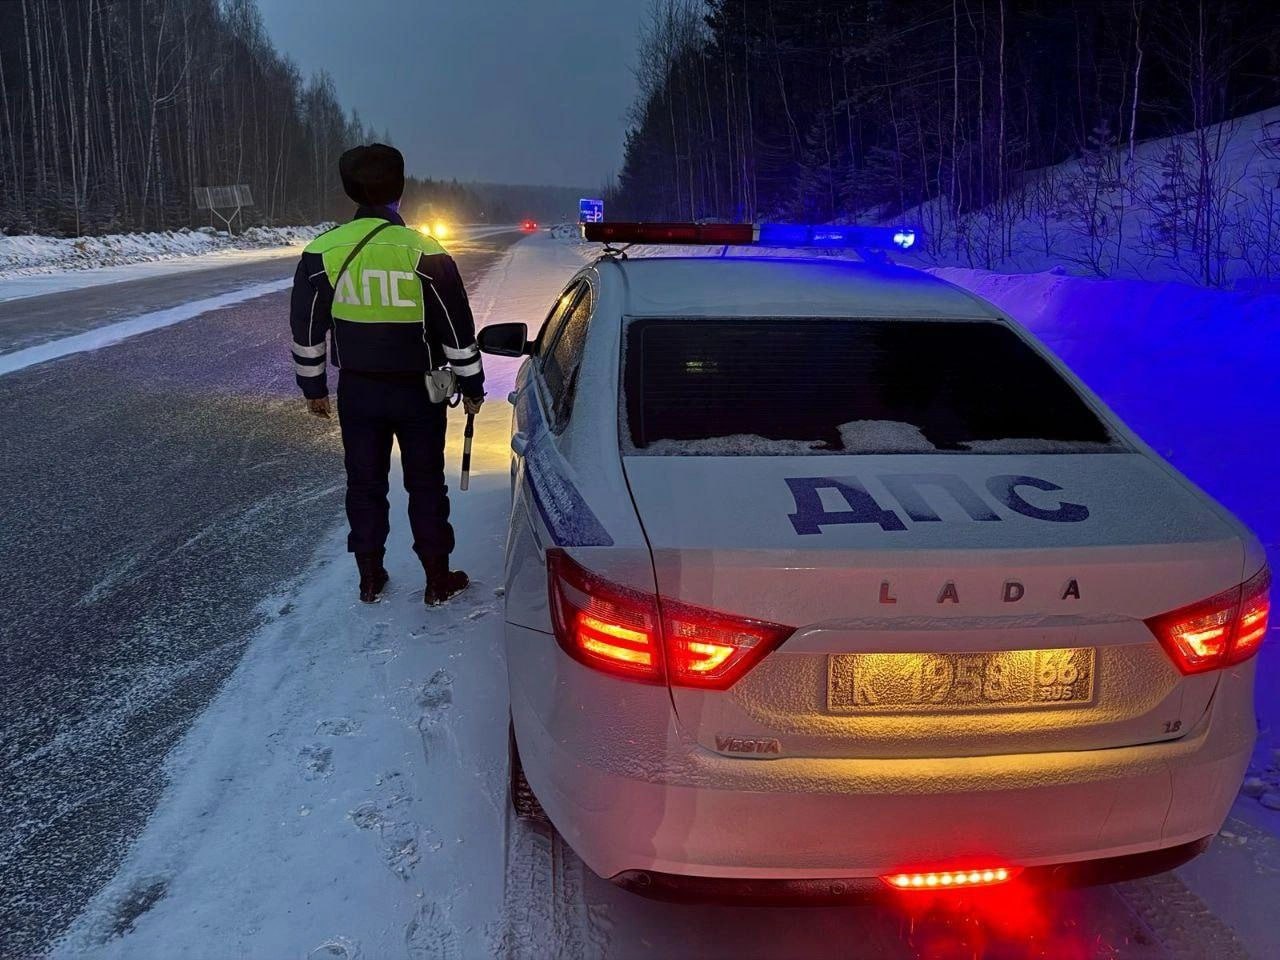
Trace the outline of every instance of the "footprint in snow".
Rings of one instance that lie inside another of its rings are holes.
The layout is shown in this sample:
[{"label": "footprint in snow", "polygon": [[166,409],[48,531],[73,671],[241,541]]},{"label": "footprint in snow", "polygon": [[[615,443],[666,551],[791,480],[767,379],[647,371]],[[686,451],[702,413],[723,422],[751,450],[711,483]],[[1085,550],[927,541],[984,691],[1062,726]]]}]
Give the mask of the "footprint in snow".
[{"label": "footprint in snow", "polygon": [[345,717],[338,717],[318,721],[315,733],[321,735],[344,737],[353,735],[359,732],[360,724],[351,718]]},{"label": "footprint in snow", "polygon": [[457,619],[441,624],[433,623],[420,629],[411,632],[410,636],[416,639],[421,638],[432,644],[444,644],[458,639],[457,630],[460,625],[473,623],[497,611],[498,607],[496,603],[489,602],[477,605],[460,615]]},{"label": "footprint in snow", "polygon": [[385,621],[379,621],[372,626],[361,647],[361,650],[366,651],[377,649],[385,645],[390,628],[390,623]]},{"label": "footprint in snow", "polygon": [[299,752],[298,759],[304,780],[326,779],[332,771],[332,748],[313,743],[303,746]]},{"label": "footprint in snow", "polygon": [[418,700],[419,706],[423,708],[423,718],[435,718],[452,703],[452,677],[445,669],[438,669],[421,689]]},{"label": "footprint in snow", "polygon": [[425,903],[420,905],[414,918],[407,924],[405,932],[405,943],[410,960],[458,960],[462,956],[457,932],[450,921],[448,910],[438,903]]},{"label": "footprint in snow", "polygon": [[389,636],[390,630],[390,622],[377,622],[373,627],[359,647],[359,652],[363,654],[372,662],[379,665],[387,663],[396,657],[396,653]]},{"label": "footprint in snow", "polygon": [[340,936],[329,939],[312,949],[307,955],[308,960],[361,960],[362,954],[358,942]]},{"label": "footprint in snow", "polygon": [[408,796],[394,795],[383,801],[372,800],[362,803],[348,812],[348,817],[359,829],[371,832],[377,837],[383,861],[393,873],[405,880],[409,878],[420,859],[421,831],[405,810],[402,815],[398,814],[396,808],[408,802]]},{"label": "footprint in snow", "polygon": [[452,678],[446,670],[440,668],[422,687],[419,693],[417,702],[421,712],[416,725],[422,736],[424,753],[427,760],[430,760],[443,715],[452,703]]}]

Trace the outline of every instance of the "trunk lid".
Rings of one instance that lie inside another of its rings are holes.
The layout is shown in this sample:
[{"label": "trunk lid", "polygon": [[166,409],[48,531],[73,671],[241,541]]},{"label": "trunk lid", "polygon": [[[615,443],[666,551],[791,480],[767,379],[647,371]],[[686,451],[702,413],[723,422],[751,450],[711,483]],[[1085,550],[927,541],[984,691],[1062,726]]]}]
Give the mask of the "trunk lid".
[{"label": "trunk lid", "polygon": [[794,633],[726,692],[671,688],[680,727],[705,747],[728,755],[834,757],[934,757],[1103,748],[1178,738],[1206,711],[1217,682],[1214,673],[1183,678],[1142,621],[1240,583],[1244,558],[1240,535],[1227,518],[1159,463],[1141,453],[1117,448],[1107,453],[735,456],[625,455],[624,470],[652,552],[659,596],[797,628]]}]

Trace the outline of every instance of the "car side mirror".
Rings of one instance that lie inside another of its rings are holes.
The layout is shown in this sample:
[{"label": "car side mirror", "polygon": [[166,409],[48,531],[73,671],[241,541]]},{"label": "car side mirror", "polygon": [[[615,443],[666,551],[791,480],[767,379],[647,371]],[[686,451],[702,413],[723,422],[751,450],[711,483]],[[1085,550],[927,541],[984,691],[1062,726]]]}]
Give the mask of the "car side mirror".
[{"label": "car side mirror", "polygon": [[479,349],[485,353],[498,356],[519,357],[533,352],[533,344],[527,340],[528,329],[526,324],[521,322],[508,322],[486,326],[479,331],[477,339]]}]

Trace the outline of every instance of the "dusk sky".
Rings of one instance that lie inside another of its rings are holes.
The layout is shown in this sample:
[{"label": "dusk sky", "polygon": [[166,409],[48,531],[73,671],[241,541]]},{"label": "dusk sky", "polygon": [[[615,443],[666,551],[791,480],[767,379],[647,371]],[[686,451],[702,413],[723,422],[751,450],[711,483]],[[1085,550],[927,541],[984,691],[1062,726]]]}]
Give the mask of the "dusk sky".
[{"label": "dusk sky", "polygon": [[323,68],[333,76],[342,102],[380,132],[386,128],[406,156],[408,172],[424,177],[597,188],[620,168],[626,115],[636,89],[633,75],[638,27],[648,10],[647,2],[602,3],[597,0],[357,0],[258,0],[265,24],[277,48],[294,60],[306,76]]}]

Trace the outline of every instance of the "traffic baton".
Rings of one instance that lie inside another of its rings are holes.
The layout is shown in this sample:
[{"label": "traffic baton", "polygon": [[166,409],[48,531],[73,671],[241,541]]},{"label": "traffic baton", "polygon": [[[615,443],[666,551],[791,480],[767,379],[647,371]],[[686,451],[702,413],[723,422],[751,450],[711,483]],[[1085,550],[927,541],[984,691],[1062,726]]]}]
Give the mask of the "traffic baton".
[{"label": "traffic baton", "polygon": [[474,432],[474,415],[468,412],[464,432],[464,442],[462,455],[460,489],[464,491],[468,490],[469,482],[470,466],[472,443]]}]

